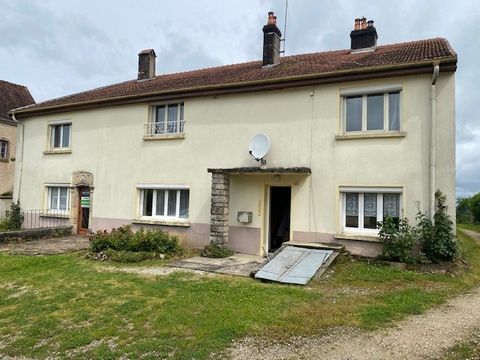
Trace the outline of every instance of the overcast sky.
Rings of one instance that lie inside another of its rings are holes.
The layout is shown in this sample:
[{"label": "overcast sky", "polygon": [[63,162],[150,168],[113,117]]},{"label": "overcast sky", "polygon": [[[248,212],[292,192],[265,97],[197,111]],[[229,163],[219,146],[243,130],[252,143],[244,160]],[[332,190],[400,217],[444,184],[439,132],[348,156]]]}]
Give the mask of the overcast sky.
[{"label": "overcast sky", "polygon": [[[22,84],[28,86],[36,102],[137,77],[137,53],[144,48],[154,48],[157,54],[157,73],[167,73],[260,59],[262,50],[262,27],[266,19],[266,11],[273,10],[278,16],[279,25],[283,32],[285,0],[179,0],[169,1],[137,0],[133,1],[95,0],[70,1],[64,0],[0,0],[1,15],[0,28],[0,79]],[[458,53],[459,59],[456,78],[457,150],[457,196],[480,192],[480,119],[475,102],[479,101],[480,57],[480,6],[478,1],[426,0],[379,1],[289,0],[286,52],[291,54],[349,48],[350,44],[349,34],[355,17],[374,19],[379,37],[379,45],[435,37],[446,37]]]}]

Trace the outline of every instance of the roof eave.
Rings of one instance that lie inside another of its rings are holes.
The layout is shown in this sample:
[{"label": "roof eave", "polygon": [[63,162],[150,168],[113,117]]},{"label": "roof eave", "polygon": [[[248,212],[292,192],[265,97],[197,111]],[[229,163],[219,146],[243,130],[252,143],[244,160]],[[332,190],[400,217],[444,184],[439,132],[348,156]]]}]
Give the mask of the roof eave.
[{"label": "roof eave", "polygon": [[314,85],[316,80],[318,84],[327,83],[352,81],[378,77],[411,75],[430,72],[430,66],[441,64],[441,71],[456,72],[457,54],[453,56],[431,59],[423,61],[392,65],[360,68],[298,76],[215,85],[202,86],[162,91],[132,95],[121,96],[103,99],[57,105],[37,109],[33,106],[22,107],[10,110],[8,114],[14,114],[16,119],[43,114],[54,113],[104,106],[125,104],[176,98],[181,97],[196,97],[255,91],[272,90],[282,88]]}]

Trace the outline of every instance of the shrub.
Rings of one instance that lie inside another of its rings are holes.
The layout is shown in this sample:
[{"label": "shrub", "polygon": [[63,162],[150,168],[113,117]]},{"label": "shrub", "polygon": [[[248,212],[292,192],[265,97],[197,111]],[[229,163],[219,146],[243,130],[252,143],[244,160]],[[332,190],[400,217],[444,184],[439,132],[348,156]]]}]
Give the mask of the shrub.
[{"label": "shrub", "polygon": [[13,203],[10,205],[10,209],[6,211],[6,218],[4,221],[4,225],[7,231],[8,230],[20,230],[24,219],[24,218],[19,201],[18,203]]},{"label": "shrub", "polygon": [[400,219],[398,223],[392,217],[386,217],[383,222],[379,222],[379,237],[383,244],[383,249],[382,258],[392,261],[409,262],[414,262],[415,258],[412,252],[417,241],[414,229],[410,226],[407,218]]},{"label": "shrub", "polygon": [[156,253],[140,251],[141,252],[123,251],[118,251],[110,249],[105,251],[106,259],[117,262],[127,263],[131,263],[138,262],[144,260],[157,258],[160,257]]},{"label": "shrub", "polygon": [[91,251],[97,253],[109,250],[122,252],[141,253],[148,253],[169,255],[180,254],[183,250],[179,244],[177,237],[158,230],[147,230],[141,229],[134,233],[129,225],[109,231],[99,231],[93,234],[90,238],[90,247]]},{"label": "shrub", "polygon": [[210,245],[206,245],[202,251],[201,255],[205,257],[216,258],[223,258],[228,257],[233,255],[235,253],[231,250],[226,248],[227,247],[216,245],[218,244],[208,244]]},{"label": "shrub", "polygon": [[434,217],[434,223],[423,214],[419,214],[418,218],[419,220],[419,236],[422,246],[423,251],[427,258],[434,262],[447,261],[452,261],[455,257],[458,251],[455,236],[453,232],[453,223],[447,213],[446,198],[438,189],[435,194],[437,208]]}]

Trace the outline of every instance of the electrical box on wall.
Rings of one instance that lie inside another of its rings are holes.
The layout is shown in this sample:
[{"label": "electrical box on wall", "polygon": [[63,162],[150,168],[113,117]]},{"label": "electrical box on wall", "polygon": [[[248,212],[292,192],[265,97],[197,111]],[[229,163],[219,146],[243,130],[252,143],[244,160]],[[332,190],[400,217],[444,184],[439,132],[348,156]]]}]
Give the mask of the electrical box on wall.
[{"label": "electrical box on wall", "polygon": [[252,222],[252,212],[250,211],[239,211],[237,214],[237,216],[238,222],[242,223],[247,224]]}]

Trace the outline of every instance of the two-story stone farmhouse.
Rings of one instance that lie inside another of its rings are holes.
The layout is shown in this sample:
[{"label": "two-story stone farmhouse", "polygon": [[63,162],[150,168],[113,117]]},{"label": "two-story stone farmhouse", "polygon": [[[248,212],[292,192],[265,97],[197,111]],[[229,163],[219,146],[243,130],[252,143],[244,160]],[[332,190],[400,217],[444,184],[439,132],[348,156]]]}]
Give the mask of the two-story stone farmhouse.
[{"label": "two-story stone farmhouse", "polygon": [[27,87],[1,80],[0,81],[0,219],[5,215],[5,211],[9,206],[11,202],[13,189],[15,164],[16,138],[17,122],[9,115],[8,110],[35,103]]},{"label": "two-story stone farmhouse", "polygon": [[[351,35],[351,49],[281,57],[280,31],[271,12],[264,31],[263,60],[165,75],[155,75],[155,51],[146,49],[139,54],[138,78],[18,109],[13,112],[20,125],[20,145],[17,154],[15,198],[20,199],[23,209],[45,209],[45,213],[62,211],[80,233],[131,224],[135,227],[158,227],[178,234],[186,246],[201,247],[213,241],[243,253],[264,254],[278,248],[283,241],[342,243],[355,254],[374,255],[379,252],[376,224],[386,216],[415,218],[417,207],[430,212],[437,187],[447,195],[450,213],[454,217],[455,185],[455,75],[457,57],[447,40],[440,38],[377,46],[377,33],[372,21],[357,20]],[[258,133],[267,134],[271,144],[264,167],[251,157],[248,151],[249,141]]]}]

